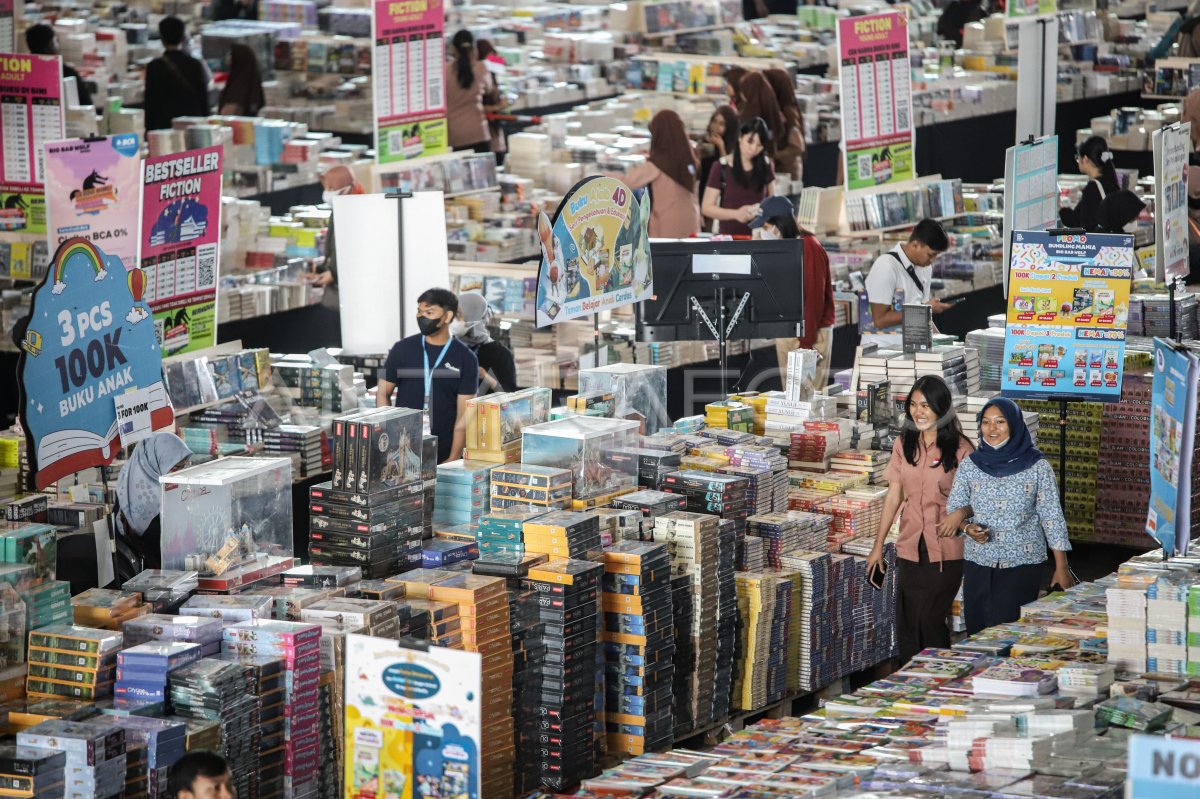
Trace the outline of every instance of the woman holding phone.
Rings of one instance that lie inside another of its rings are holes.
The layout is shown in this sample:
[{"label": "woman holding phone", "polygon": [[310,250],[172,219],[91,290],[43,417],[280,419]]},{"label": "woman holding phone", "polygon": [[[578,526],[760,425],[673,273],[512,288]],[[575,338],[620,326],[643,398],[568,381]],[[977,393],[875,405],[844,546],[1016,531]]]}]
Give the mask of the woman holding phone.
[{"label": "woman holding phone", "polygon": [[940,377],[926,375],[916,380],[906,402],[903,435],[896,441],[886,472],[888,490],[875,543],[867,561],[868,576],[887,566],[883,558],[883,544],[899,511],[900,532],[897,544],[897,596],[896,625],[901,659],[908,660],[926,647],[949,647],[950,631],[946,622],[963,576],[963,544],[960,539],[939,537],[938,530],[946,515],[946,504],[959,466],[974,449],[962,433],[954,409],[950,390]]},{"label": "woman holding phone", "polygon": [[1018,620],[1022,606],[1036,600],[1042,583],[1049,542],[1055,561],[1052,583],[1064,589],[1075,583],[1065,553],[1071,549],[1053,470],[1035,444],[1016,403],[1000,396],[989,400],[980,415],[981,446],[960,465],[946,506],[952,510],[938,528],[944,542],[966,533],[964,576],[964,613],[968,635],[988,627]]}]

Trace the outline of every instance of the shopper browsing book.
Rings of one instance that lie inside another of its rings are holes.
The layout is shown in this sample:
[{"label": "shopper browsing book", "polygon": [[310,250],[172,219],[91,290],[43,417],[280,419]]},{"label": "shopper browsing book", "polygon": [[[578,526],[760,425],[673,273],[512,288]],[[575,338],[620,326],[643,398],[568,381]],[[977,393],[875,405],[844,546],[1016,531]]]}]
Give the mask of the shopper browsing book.
[{"label": "shopper browsing book", "polygon": [[699,161],[688,135],[683,119],[673,110],[665,109],[655,114],[648,126],[651,137],[647,160],[633,168],[623,176],[616,175],[632,189],[649,188],[651,199],[651,213],[648,232],[652,238],[686,238],[695,236],[700,231],[700,214],[696,184]]},{"label": "shopper browsing book", "polygon": [[473,150],[480,153],[491,152],[492,142],[484,105],[484,98],[492,82],[487,68],[478,58],[473,35],[468,30],[460,30],[453,36],[451,52],[454,57],[446,63],[445,72],[447,130],[449,144],[455,150]]},{"label": "shopper browsing book", "polygon": [[765,149],[771,135],[766,123],[759,117],[740,124],[737,150],[713,164],[703,196],[702,211],[706,218],[717,220],[719,233],[723,235],[749,237],[751,233],[749,223],[760,213],[762,200],[774,195],[774,171]]},{"label": "shopper browsing book", "polygon": [[865,285],[874,331],[864,332],[863,343],[874,342],[884,347],[900,343],[900,327],[903,321],[903,304],[929,304],[936,315],[952,306],[931,296],[933,272],[932,264],[936,257],[949,248],[949,240],[941,224],[933,219],[923,219],[913,229],[907,241],[899,244],[876,259],[865,281]]},{"label": "shopper browsing book", "polygon": [[447,289],[434,288],[421,293],[417,302],[417,321],[420,332],[399,341],[392,348],[385,363],[383,375],[378,382],[376,404],[380,407],[391,405],[394,390],[396,407],[423,409],[428,419],[429,432],[438,437],[438,463],[460,458],[465,444],[465,416],[467,401],[476,395],[479,382],[477,357],[463,344],[451,336],[450,326],[458,315],[459,305],[456,295]]},{"label": "shopper browsing book", "polygon": [[875,543],[866,563],[869,576],[884,567],[883,544],[899,511],[901,532],[897,541],[897,597],[896,620],[900,657],[906,661],[926,647],[950,647],[950,632],[946,622],[963,576],[963,542],[958,538],[938,537],[939,525],[946,517],[946,498],[955,480],[956,472],[974,449],[961,432],[949,388],[940,377],[926,375],[915,381],[906,403],[903,435],[896,441],[886,472],[888,487]]},{"label": "shopper browsing book", "polygon": [[987,403],[980,415],[981,446],[960,466],[946,505],[951,511],[938,528],[944,542],[966,534],[963,577],[964,613],[968,635],[989,627],[1018,620],[1021,606],[1037,599],[1043,579],[1048,542],[1055,561],[1052,584],[1065,588],[1074,584],[1066,554],[1071,548],[1052,467],[1035,445],[1019,407],[1009,399],[997,397]]},{"label": "shopper browsing book", "polygon": [[1090,179],[1084,188],[1079,203],[1073,208],[1064,208],[1059,212],[1063,226],[1093,231],[1097,230],[1100,220],[1099,213],[1100,205],[1107,195],[1114,193],[1120,189],[1113,160],[1113,155],[1104,137],[1092,136],[1083,142],[1077,150],[1076,161],[1079,171]]}]

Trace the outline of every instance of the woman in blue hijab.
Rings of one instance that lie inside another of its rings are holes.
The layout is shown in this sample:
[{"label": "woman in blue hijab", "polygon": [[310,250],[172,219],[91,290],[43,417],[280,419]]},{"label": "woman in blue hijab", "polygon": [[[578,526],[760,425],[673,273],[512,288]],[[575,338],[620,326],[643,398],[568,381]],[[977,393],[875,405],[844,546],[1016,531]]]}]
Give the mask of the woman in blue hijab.
[{"label": "woman in blue hijab", "polygon": [[[135,574],[146,568],[161,568],[160,522],[161,496],[160,477],[185,465],[192,453],[182,439],[170,432],[157,432],[137,444],[119,476],[117,491],[118,502],[116,517],[118,542],[131,562],[129,568],[136,568]],[[122,566],[122,558],[118,558],[118,567]]]},{"label": "woman in blue hijab", "polygon": [[1052,584],[1067,588],[1074,583],[1065,553],[1071,549],[1052,467],[1035,445],[1018,406],[1007,398],[995,397],[986,404],[979,417],[981,436],[978,448],[959,466],[947,504],[948,515],[938,531],[943,536],[970,534],[965,541],[963,595],[967,634],[974,634],[987,627],[1019,620],[1021,607],[1036,600],[1043,582],[1048,543],[1055,559]]}]

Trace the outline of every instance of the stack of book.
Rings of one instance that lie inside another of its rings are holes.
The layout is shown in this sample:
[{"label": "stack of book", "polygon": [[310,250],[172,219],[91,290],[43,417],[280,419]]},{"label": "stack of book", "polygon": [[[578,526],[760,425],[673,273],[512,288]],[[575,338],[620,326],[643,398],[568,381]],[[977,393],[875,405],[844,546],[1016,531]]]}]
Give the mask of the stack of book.
[{"label": "stack of book", "polygon": [[63,796],[65,789],[65,773],[67,758],[66,752],[56,749],[45,749],[22,745],[0,744],[0,781],[5,787],[6,795],[26,799],[35,799],[39,797]]},{"label": "stack of book", "polygon": [[502,553],[525,554],[525,547],[523,531],[525,523],[544,514],[539,512],[518,509],[510,511],[488,513],[480,517],[476,535],[480,556],[486,556]]},{"label": "stack of book", "polygon": [[589,561],[559,560],[531,567],[524,585],[537,592],[540,600],[538,617],[543,623],[537,644],[545,649],[545,659],[542,670],[526,675],[526,680],[538,685],[538,690],[529,697],[541,732],[534,758],[526,763],[527,775],[539,780],[543,786],[560,791],[595,773],[595,727],[597,720],[594,685],[600,675],[597,668],[600,591],[603,565]]},{"label": "stack of book", "polygon": [[653,490],[658,488],[662,479],[667,473],[679,470],[681,461],[680,454],[659,449],[631,448],[611,450],[608,455],[608,460],[614,467],[624,472],[632,471],[624,464],[628,461],[635,461],[638,484],[644,488]]},{"label": "stack of book", "polygon": [[799,510],[789,510],[786,515],[798,524],[796,536],[796,550],[813,552],[824,551],[827,546],[831,517],[822,513],[816,513]]},{"label": "stack of book", "polygon": [[362,575],[369,579],[381,579],[418,566],[422,560],[421,543],[425,531],[423,485],[419,478],[401,484],[367,493],[332,488],[328,482],[310,488],[309,510],[310,514],[309,555],[314,566],[352,566],[361,569]]},{"label": "stack of book", "polygon": [[92,588],[72,597],[73,616],[76,624],[114,630],[119,630],[122,622],[150,612],[150,608],[141,601],[141,595],[137,593],[127,594],[119,590],[112,589]]},{"label": "stack of book", "polygon": [[768,397],[765,410],[764,434],[776,445],[785,446],[790,443],[790,434],[804,430],[807,422],[833,417],[836,413],[837,407],[834,399],[823,394],[815,394],[807,399],[793,400],[772,392]]},{"label": "stack of book", "polygon": [[94,723],[123,728],[125,732],[126,748],[126,774],[125,797],[142,795],[155,796],[167,796],[169,768],[186,753],[187,726],[182,721],[131,714],[127,715],[102,715],[89,720]]},{"label": "stack of book", "polygon": [[841,545],[855,538],[875,535],[878,530],[887,489],[875,488],[870,489],[861,488],[848,490],[842,494],[831,498],[817,506],[816,510],[832,517],[828,539],[829,551],[840,551]]},{"label": "stack of book", "polygon": [[148,705],[166,705],[168,698],[168,679],[170,672],[199,660],[203,656],[200,644],[177,642],[150,642],[137,645],[118,653],[118,662],[114,692],[114,706],[119,709],[132,710]]},{"label": "stack of book", "polygon": [[743,615],[740,678],[734,688],[734,707],[743,710],[755,710],[781,698],[786,689],[787,645],[786,635],[790,627],[791,585],[789,580],[753,572],[737,573],[737,591]]},{"label": "stack of book", "polygon": [[21,589],[21,598],[24,602],[26,615],[26,631],[56,624],[70,624],[73,617],[73,608],[71,604],[70,583],[65,581],[45,580]]},{"label": "stack of book", "polygon": [[336,597],[319,601],[301,610],[300,621],[311,624],[327,620],[349,625],[359,630],[363,634],[375,637],[396,639],[401,633],[400,621],[396,603],[392,601],[368,599],[355,597]]},{"label": "stack of book", "polygon": [[677,494],[655,490],[648,489],[623,495],[613,500],[611,508],[637,511],[641,520],[638,539],[642,540],[651,539],[655,521],[659,516],[686,509],[687,501],[686,497]]},{"label": "stack of book", "polygon": [[[1127,368],[1122,379],[1120,402],[1103,403],[1100,450],[1103,454],[1097,466],[1097,484],[1104,488],[1096,497],[1095,538],[1097,542],[1132,545],[1145,539],[1147,509],[1150,505],[1150,484],[1146,477],[1146,465],[1150,463],[1152,392],[1153,377],[1151,373],[1137,373]],[[1193,484],[1193,512],[1198,503],[1196,493],[1200,489]]]},{"label": "stack of book", "polygon": [[543,514],[524,523],[522,532],[525,546],[525,552],[533,554],[544,554],[552,560],[561,558],[582,559],[601,549],[598,517],[591,513],[559,510]]},{"label": "stack of book", "polygon": [[694,671],[696,646],[693,631],[695,599],[693,594],[690,574],[675,574],[670,581],[672,597],[674,654],[673,698],[674,734],[676,739],[694,728],[693,675]]},{"label": "stack of book", "polygon": [[122,633],[67,624],[58,624],[31,631],[28,636],[28,654],[31,667],[26,685],[27,695],[32,699],[78,699],[92,702],[112,695],[118,652],[123,646]]},{"label": "stack of book", "polygon": [[799,661],[799,675],[800,691],[810,691],[830,683],[834,679],[825,657],[836,645],[826,618],[829,602],[831,557],[828,553],[810,552],[799,552],[783,557],[783,568],[799,572],[801,584],[799,611],[801,631]]},{"label": "stack of book", "polygon": [[544,512],[556,509],[565,509],[570,506],[572,497],[572,475],[571,470],[514,463],[494,467],[490,474],[490,511],[522,510]]},{"label": "stack of book", "polygon": [[1059,690],[1061,694],[1086,698],[1107,696],[1110,685],[1114,684],[1116,668],[1111,664],[1103,663],[1089,663],[1073,662],[1056,670]]},{"label": "stack of book", "polygon": [[800,521],[791,517],[787,514],[752,515],[748,520],[747,543],[753,538],[765,543],[765,562],[772,568],[780,568],[782,556],[792,552],[799,548]]},{"label": "stack of book", "polygon": [[260,438],[264,454],[292,457],[295,473],[302,476],[315,475],[325,470],[324,458],[328,447],[322,427],[314,425],[281,424],[276,427],[259,431],[256,437]]},{"label": "stack of book", "polygon": [[217,722],[220,730],[220,744],[217,750],[227,761],[231,772],[240,782],[239,793],[249,790],[248,780],[259,767],[259,751],[255,743],[259,730],[257,698],[248,694],[243,670],[239,665],[214,658],[205,658],[172,671],[169,680],[170,700],[176,714],[183,718]]},{"label": "stack of book", "polygon": [[198,586],[198,573],[193,571],[146,569],[121,585],[124,592],[138,592],[142,594],[144,602],[150,605],[154,614],[172,613],[195,592]]},{"label": "stack of book", "polygon": [[915,353],[916,376],[934,375],[942,378],[955,396],[964,396],[978,392],[980,388],[980,361],[976,350],[961,346],[941,346],[927,352]]},{"label": "stack of book", "polygon": [[1187,650],[1189,636],[1188,617],[1188,601],[1189,589],[1195,578],[1194,572],[1190,574],[1174,575],[1163,575],[1148,586],[1146,593],[1146,616],[1147,670],[1157,674],[1190,674]]},{"label": "stack of book", "polygon": [[[283,780],[285,768],[285,738],[287,734],[285,716],[285,664],[283,659],[268,655],[252,655],[228,652],[220,654],[218,659],[236,664],[243,669],[247,694],[255,698],[257,705],[259,766],[249,780],[256,788],[258,797],[283,797]],[[329,752],[341,752],[343,744],[340,736],[330,738],[334,744],[324,749]]]},{"label": "stack of book", "polygon": [[270,596],[254,594],[225,595],[195,595],[180,608],[190,615],[221,619],[226,624],[258,619],[271,619],[275,600]]},{"label": "stack of book", "polygon": [[455,526],[465,524],[475,524],[490,508],[489,474],[492,464],[476,461],[458,460],[437,466],[437,481],[435,491],[435,506],[433,520],[436,525]]},{"label": "stack of book", "polygon": [[604,619],[602,636],[605,662],[605,723],[608,751],[634,755],[669,747],[673,741],[675,725],[672,713],[675,650],[670,557],[664,544],[628,541],[619,543],[604,552],[604,564],[602,604]]},{"label": "stack of book", "polygon": [[745,522],[722,517],[718,530],[718,545],[717,574],[719,619],[715,634],[717,642],[713,697],[713,719],[727,718],[732,713],[733,686],[741,640],[739,634],[741,621],[738,609],[736,586],[736,560],[739,537],[744,536]]},{"label": "stack of book", "polygon": [[829,469],[831,460],[834,454],[843,448],[844,442],[840,425],[833,421],[805,423],[802,431],[790,433],[787,455],[790,469],[824,473]]},{"label": "stack of book", "polygon": [[221,631],[223,624],[222,619],[209,616],[149,614],[124,623],[122,627],[125,643],[132,646],[153,641],[192,643],[201,646],[201,657],[209,657],[220,653],[221,645]]},{"label": "stack of book", "polygon": [[1024,697],[1036,696],[1053,692],[1058,687],[1055,671],[1042,669],[1030,664],[1010,661],[990,667],[972,677],[973,692],[976,696],[985,695]]},{"label": "stack of book", "polygon": [[729,400],[710,403],[705,406],[705,421],[709,428],[725,428],[738,431],[753,433],[755,420],[753,407],[741,402]]},{"label": "stack of book", "polygon": [[836,452],[830,462],[831,469],[864,475],[870,485],[886,485],[885,472],[892,456],[891,451],[850,449]]},{"label": "stack of book", "polygon": [[35,797],[61,796],[67,799],[106,799],[122,795],[125,787],[127,766],[125,729],[86,721],[71,721],[49,720],[17,734],[18,748],[29,747],[44,750],[58,750],[65,753],[66,780],[60,788],[34,792]]}]

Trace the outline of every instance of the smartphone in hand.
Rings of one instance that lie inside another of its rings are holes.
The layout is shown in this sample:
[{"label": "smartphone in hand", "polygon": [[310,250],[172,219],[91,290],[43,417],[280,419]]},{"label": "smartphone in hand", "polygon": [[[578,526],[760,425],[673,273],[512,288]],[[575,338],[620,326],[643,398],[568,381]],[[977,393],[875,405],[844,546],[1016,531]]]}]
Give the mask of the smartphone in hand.
[{"label": "smartphone in hand", "polygon": [[885,561],[881,561],[876,568],[872,570],[868,576],[869,583],[875,590],[882,590],[887,573],[888,565]]}]

